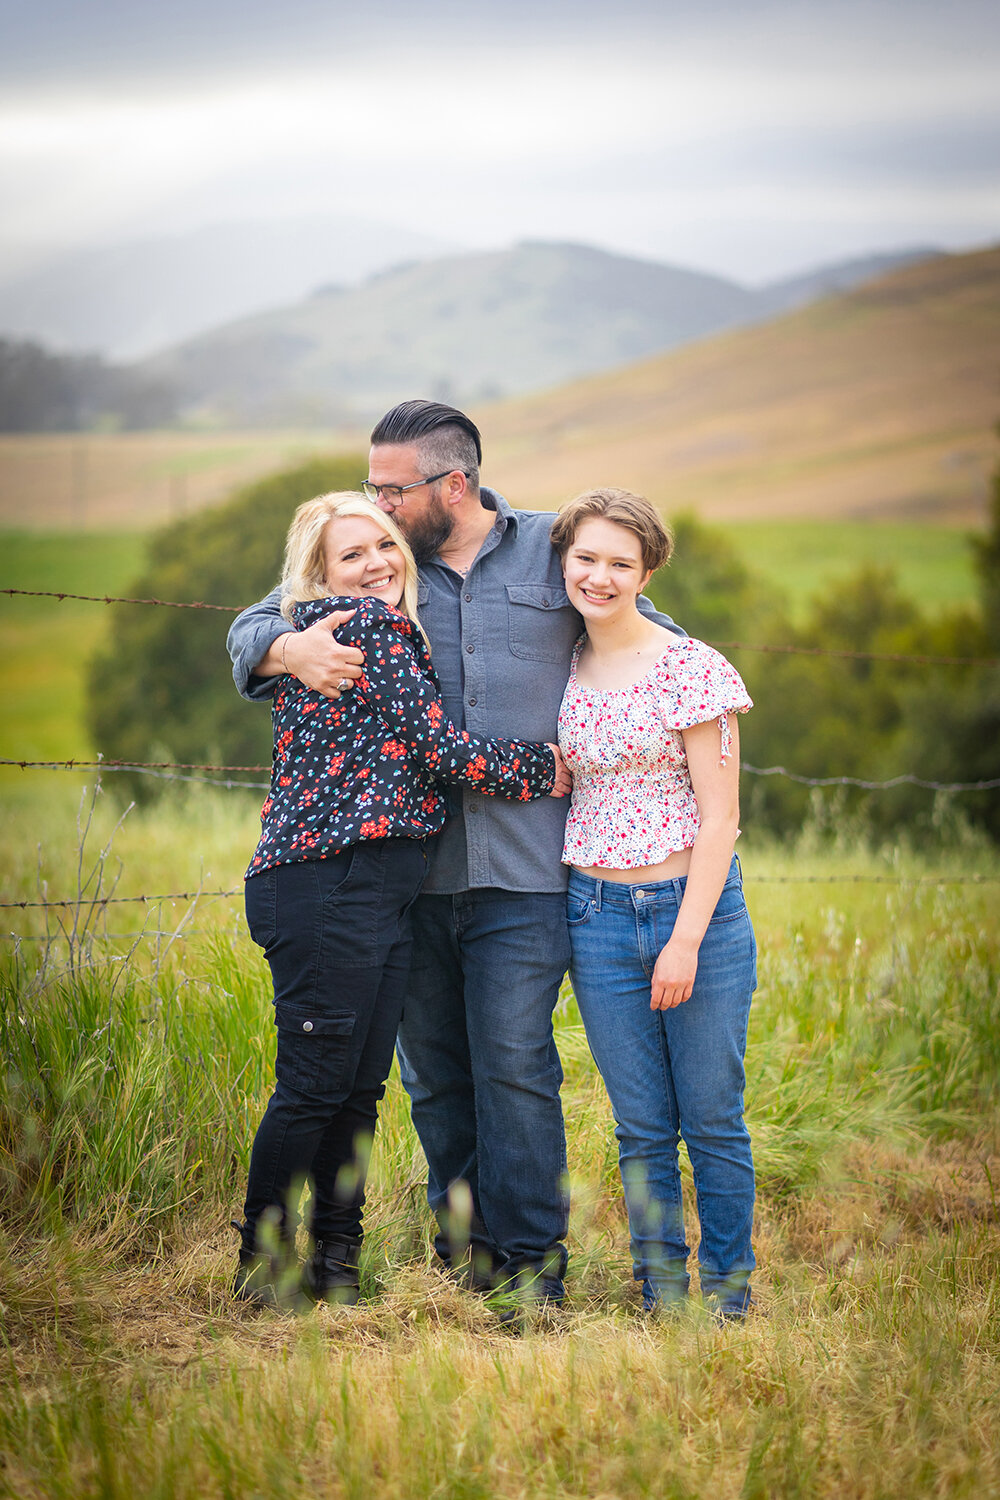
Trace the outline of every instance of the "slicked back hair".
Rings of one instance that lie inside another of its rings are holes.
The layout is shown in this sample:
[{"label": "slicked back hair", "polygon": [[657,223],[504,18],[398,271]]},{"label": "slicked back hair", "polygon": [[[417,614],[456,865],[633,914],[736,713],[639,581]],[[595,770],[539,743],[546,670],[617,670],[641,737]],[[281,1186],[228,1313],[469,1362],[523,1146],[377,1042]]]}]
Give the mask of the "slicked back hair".
[{"label": "slicked back hair", "polygon": [[623,489],[610,487],[584,492],[562,506],[550,533],[550,541],[560,556],[564,557],[574,543],[580,526],[589,519],[601,519],[621,526],[634,535],[639,542],[643,566],[647,572],[654,572],[668,561],[674,548],[672,535],[656,509],[648,499]]},{"label": "slicked back hair", "polygon": [[417,448],[420,468],[426,475],[457,469],[465,473],[471,490],[475,492],[479,490],[482,455],[481,435],[475,423],[460,410],[442,403],[416,399],[401,403],[385,414],[371,431],[371,445],[413,445]]}]

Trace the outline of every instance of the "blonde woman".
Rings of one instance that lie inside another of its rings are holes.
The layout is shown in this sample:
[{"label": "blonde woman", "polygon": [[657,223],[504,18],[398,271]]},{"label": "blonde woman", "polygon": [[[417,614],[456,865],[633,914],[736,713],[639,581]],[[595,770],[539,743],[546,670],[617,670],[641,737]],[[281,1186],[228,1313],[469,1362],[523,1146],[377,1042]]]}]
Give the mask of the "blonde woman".
[{"label": "blonde woman", "polygon": [[436,676],[415,613],[416,569],[412,554],[394,522],[360,493],[322,495],[298,508],[287,537],[281,611],[298,631],[339,610],[352,612],[336,629],[337,640],[364,653],[364,671],[335,702],[286,675],[273,698],[274,750],[270,790],[262,808],[262,833],[246,874],[246,910],[251,936],[263,949],[272,973],[277,1034],[276,1084],[253,1144],[234,1294],[258,1305],[277,1305],[295,1290],[295,1195],[306,1178],[311,1183],[313,1250],[302,1271],[302,1290],[314,1300],[357,1301],[366,1155],[391,1062],[409,960],[408,908],[419,890],[425,870],[424,841],[446,821],[440,782],[457,782],[485,793],[523,801],[568,790],[555,746],[482,739],[454,727],[443,714]]},{"label": "blonde woman", "polygon": [[648,1310],[684,1301],[689,1286],[677,1144],[683,1136],[692,1165],[701,1229],[699,1253],[701,1293],[724,1319],[742,1319],[750,1305],[754,1173],[750,1141],[743,1118],[744,1052],[757,953],[733,846],[739,831],[737,715],[752,707],[741,678],[723,656],[698,640],[668,636],[638,611],[637,600],[654,571],[670,557],[671,538],[651,503],[623,489],[590,490],[564,506],[551,532],[562,560],[568,594],[587,630],[576,647],[559,717],[559,743],[575,781],[562,860],[571,867],[567,903],[572,954],[571,975],[589,1042],[613,1104],[635,1272]]}]

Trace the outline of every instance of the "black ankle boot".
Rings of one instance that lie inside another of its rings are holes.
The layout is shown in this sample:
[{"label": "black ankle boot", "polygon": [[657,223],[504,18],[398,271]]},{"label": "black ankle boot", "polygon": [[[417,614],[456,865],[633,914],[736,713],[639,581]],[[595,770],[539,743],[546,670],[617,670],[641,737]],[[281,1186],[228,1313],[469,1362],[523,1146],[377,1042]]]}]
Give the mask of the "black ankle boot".
[{"label": "black ankle boot", "polygon": [[344,1238],[315,1239],[312,1252],[304,1264],[301,1283],[302,1291],[315,1302],[325,1301],[332,1304],[353,1305],[358,1302],[360,1294],[358,1264],[361,1241]]},{"label": "black ankle boot", "polygon": [[270,1234],[264,1238],[274,1240],[267,1249],[260,1245],[256,1232],[251,1226],[231,1221],[241,1238],[233,1289],[234,1298],[257,1306],[288,1310],[295,1307],[299,1291],[298,1265],[293,1243],[281,1234],[276,1226],[270,1226]]}]

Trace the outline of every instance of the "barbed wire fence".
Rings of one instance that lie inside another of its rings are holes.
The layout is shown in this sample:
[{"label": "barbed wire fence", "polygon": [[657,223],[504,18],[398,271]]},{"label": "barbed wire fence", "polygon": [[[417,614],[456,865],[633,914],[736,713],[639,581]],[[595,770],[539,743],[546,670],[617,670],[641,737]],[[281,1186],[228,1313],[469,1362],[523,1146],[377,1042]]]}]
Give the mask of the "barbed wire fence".
[{"label": "barbed wire fence", "polygon": [[[227,790],[268,790],[269,781],[234,780],[234,775],[267,774],[271,768],[263,764],[232,765],[211,763],[149,762],[99,757],[95,759],[38,760],[25,758],[0,758],[0,765],[25,770],[124,772],[172,781],[210,785]],[[949,795],[1000,788],[1000,778],[963,782],[941,782],[905,773],[880,781],[851,776],[812,777],[793,772],[783,766],[757,767],[742,761],[741,770],[750,776],[786,778],[798,784],[816,788],[842,786],[877,792],[907,785]],[[718,649],[929,665],[1000,665],[1000,658],[921,654],[737,641],[712,641]],[[95,910],[120,905],[156,906],[166,902],[232,899],[242,894],[243,885],[232,888],[118,896],[79,895],[66,899],[0,900],[0,910],[71,909],[82,904]],[[1000,883],[1000,875],[928,875],[916,876],[833,873],[822,875],[749,875],[748,884],[809,885],[858,884],[913,886],[955,886]],[[202,601],[182,601],[5,587],[0,592],[9,596],[201,610],[237,614],[244,606],[223,605]],[[6,934],[17,941],[45,939]],[[164,936],[160,929],[149,929],[145,936]],[[103,935],[133,938],[136,934]]]},{"label": "barbed wire fence", "polygon": [[[736,641],[717,640],[709,643],[719,649],[753,651],[771,654],[786,654],[931,665],[1000,665],[1000,657],[980,657],[952,655],[931,655],[897,652],[886,652],[800,645],[792,643],[765,644]],[[244,605],[223,605],[198,601],[174,601],[155,598],[139,598],[77,594],[66,591],[28,590],[6,586],[0,592],[9,596],[35,597],[113,604],[126,604],[213,611],[237,614],[242,612]]]}]

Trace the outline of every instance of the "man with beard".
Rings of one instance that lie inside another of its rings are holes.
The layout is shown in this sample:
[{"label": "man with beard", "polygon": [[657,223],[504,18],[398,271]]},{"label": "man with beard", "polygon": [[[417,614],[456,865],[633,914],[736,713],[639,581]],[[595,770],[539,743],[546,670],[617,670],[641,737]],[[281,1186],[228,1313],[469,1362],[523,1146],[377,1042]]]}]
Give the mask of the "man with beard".
[{"label": "man with beard", "polygon": [[[557,1302],[563,1299],[568,1205],[564,1129],[559,1094],[562,1072],[553,1036],[552,1016],[569,956],[565,911],[566,868],[560,862],[567,803],[549,798],[523,805],[465,793],[433,846],[427,880],[413,907],[414,953],[397,1050],[415,1126],[429,1166],[428,1199],[440,1225],[434,1247],[443,1261],[479,1289],[510,1284],[527,1300]],[[513,510],[499,493],[480,485],[481,442],[478,428],[463,412],[439,403],[414,399],[392,409],[373,429],[365,492],[401,525],[420,565],[419,615],[432,647],[446,714],[457,724],[487,736],[552,742],[580,619],[565,594],[560,561],[548,540],[553,515]],[[236,619],[229,640],[237,686],[250,699],[268,698],[283,671],[331,697],[348,689],[364,668],[360,653],[336,642],[337,615],[296,634],[279,615],[277,591]],[[682,631],[642,602],[662,625]]]}]

